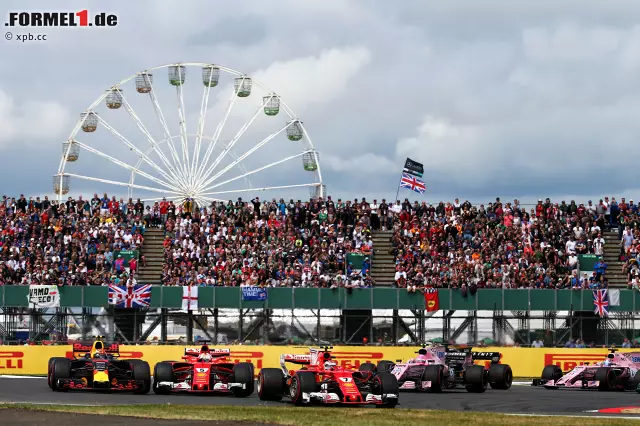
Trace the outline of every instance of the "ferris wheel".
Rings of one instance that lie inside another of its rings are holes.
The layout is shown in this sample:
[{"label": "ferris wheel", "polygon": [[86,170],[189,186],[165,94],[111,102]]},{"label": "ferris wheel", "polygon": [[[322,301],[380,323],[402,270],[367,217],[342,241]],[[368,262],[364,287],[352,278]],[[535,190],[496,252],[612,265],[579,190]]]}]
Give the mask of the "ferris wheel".
[{"label": "ferris wheel", "polygon": [[126,196],[151,201],[163,198],[176,202],[191,199],[202,205],[261,192],[279,192],[284,196],[307,186],[312,197],[324,197],[325,193],[319,161],[319,156],[303,123],[280,96],[252,77],[226,67],[204,63],[177,63],[150,68],[135,74],[110,87],[84,111],[63,146],[58,171],[53,177],[53,189],[59,200],[70,193],[72,179],[74,192],[108,192],[111,196],[126,191]]}]

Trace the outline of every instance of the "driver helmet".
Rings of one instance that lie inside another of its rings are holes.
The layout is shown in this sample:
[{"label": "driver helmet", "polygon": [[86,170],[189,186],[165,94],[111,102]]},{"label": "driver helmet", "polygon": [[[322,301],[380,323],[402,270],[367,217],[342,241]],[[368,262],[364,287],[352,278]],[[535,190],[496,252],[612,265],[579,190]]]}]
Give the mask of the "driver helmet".
[{"label": "driver helmet", "polygon": [[612,361],[608,358],[604,360],[603,365],[606,366],[610,366],[612,362],[610,362]]},{"label": "driver helmet", "polygon": [[94,358],[97,359],[102,358],[106,358],[105,352],[103,350],[97,349],[94,354]]},{"label": "driver helmet", "polygon": [[327,361],[325,361],[324,366],[325,370],[330,370],[337,366],[336,362],[329,360]]}]

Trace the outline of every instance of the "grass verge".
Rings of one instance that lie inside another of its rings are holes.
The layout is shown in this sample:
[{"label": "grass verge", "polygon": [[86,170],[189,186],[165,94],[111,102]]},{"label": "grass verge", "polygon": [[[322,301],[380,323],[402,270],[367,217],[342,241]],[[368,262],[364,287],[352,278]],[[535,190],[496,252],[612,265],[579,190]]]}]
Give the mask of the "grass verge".
[{"label": "grass verge", "polygon": [[205,420],[257,422],[284,425],[326,426],[328,422],[332,424],[379,426],[422,426],[426,424],[447,425],[473,424],[475,426],[494,425],[517,426],[525,425],[546,426],[574,426],[578,422],[581,426],[598,425],[639,425],[637,420],[595,418],[584,418],[552,416],[540,417],[512,416],[490,413],[462,412],[434,410],[421,410],[403,409],[383,410],[372,408],[341,408],[307,407],[301,408],[289,406],[277,407],[247,406],[220,406],[214,405],[196,406],[167,404],[89,407],[76,406],[14,404],[2,404],[0,409],[17,409],[29,411],[45,411],[138,417],[179,420]]}]

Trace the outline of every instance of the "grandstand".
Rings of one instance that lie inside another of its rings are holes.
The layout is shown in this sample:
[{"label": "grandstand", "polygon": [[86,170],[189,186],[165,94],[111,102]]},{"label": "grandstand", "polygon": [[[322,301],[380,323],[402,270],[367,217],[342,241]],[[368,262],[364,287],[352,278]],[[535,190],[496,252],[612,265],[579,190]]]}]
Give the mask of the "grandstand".
[{"label": "grandstand", "polygon": [[4,197],[0,207],[0,284],[103,285],[107,283],[236,286],[244,284],[274,287],[368,288],[375,286],[392,286],[418,292],[425,287],[482,289],[487,288],[593,289],[638,286],[638,206],[631,201],[587,203],[539,201],[536,206],[521,206],[516,202],[491,202],[476,207],[467,202],[418,203],[349,201],[327,199],[217,202],[188,211],[172,202],[162,201],[145,206],[143,202],[93,194],[93,199],[71,198],[61,204],[46,198]]}]

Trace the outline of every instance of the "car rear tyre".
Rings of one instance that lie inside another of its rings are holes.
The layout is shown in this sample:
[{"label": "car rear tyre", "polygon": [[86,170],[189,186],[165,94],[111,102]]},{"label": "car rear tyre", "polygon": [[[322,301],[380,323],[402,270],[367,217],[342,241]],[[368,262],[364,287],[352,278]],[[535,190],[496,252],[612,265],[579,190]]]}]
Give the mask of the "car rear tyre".
[{"label": "car rear tyre", "polygon": [[362,372],[368,372],[375,373],[377,372],[377,368],[376,365],[370,362],[365,362],[359,366],[358,370]]},{"label": "car rear tyre", "polygon": [[62,359],[66,359],[68,358],[60,357],[51,357],[48,363],[48,372],[47,376],[48,382],[48,386],[52,389],[53,389],[52,385],[53,381],[52,382],[53,377],[52,372],[52,366],[55,361],[55,360]]},{"label": "car rear tyre", "polygon": [[486,391],[488,383],[488,375],[486,371],[483,366],[476,365],[472,365],[467,368],[464,373],[464,377],[465,387],[468,392],[475,393],[483,393]]},{"label": "car rear tyre", "polygon": [[380,372],[392,372],[390,371],[394,369],[395,363],[391,361],[387,360],[383,360],[378,362],[377,367],[377,371]]},{"label": "car rear tyre", "polygon": [[509,365],[503,364],[491,364],[488,375],[489,375],[489,383],[492,389],[503,390],[507,390],[512,386],[513,376],[512,370]]},{"label": "car rear tyre", "polygon": [[233,370],[233,383],[240,383],[246,386],[243,388],[233,388],[232,393],[237,397],[246,397],[252,394],[254,390],[254,371],[252,363],[242,362],[234,365]]},{"label": "car rear tyre", "polygon": [[548,365],[546,366],[545,366],[542,372],[541,379],[544,380],[549,381],[551,380],[556,381],[560,379],[563,375],[563,373],[561,369],[556,365]]},{"label": "car rear tyre", "polygon": [[289,391],[290,397],[293,403],[298,406],[305,404],[303,397],[304,393],[318,392],[318,386],[314,372],[299,371],[292,377]]},{"label": "car rear tyre", "polygon": [[[429,365],[424,368],[422,376],[422,381],[427,381],[431,382],[431,386],[426,390],[430,393],[438,393],[442,392],[442,390],[445,378],[444,375],[444,365]],[[418,391],[421,387],[417,387]]]},{"label": "car rear tyre", "polygon": [[[380,372],[373,378],[372,387],[372,392],[373,394],[382,396],[382,404],[376,405],[379,408],[393,408],[398,404],[399,386],[396,376],[388,372]],[[392,394],[396,396],[396,398],[387,398],[383,396],[388,394]]]},{"label": "car rear tyre", "polygon": [[143,382],[142,387],[134,391],[134,393],[139,394],[146,394],[150,392],[151,386],[151,378],[150,367],[147,361],[137,359],[137,360],[130,360],[134,380]]},{"label": "car rear tyre", "polygon": [[173,365],[168,362],[160,362],[155,365],[154,369],[153,392],[160,395],[168,394],[170,391],[164,388],[160,388],[156,385],[161,382],[173,382]]},{"label": "car rear tyre", "polygon": [[601,367],[596,370],[595,380],[599,382],[598,386],[598,390],[603,391],[607,391],[614,390],[616,386],[616,377],[615,373],[613,369],[609,367]]},{"label": "car rear tyre", "polygon": [[51,389],[54,391],[66,391],[66,389],[58,386],[56,382],[60,379],[66,379],[70,378],[71,374],[71,361],[66,358],[57,358],[52,361],[50,366],[51,372]]},{"label": "car rear tyre", "polygon": [[278,401],[282,400],[285,389],[285,378],[282,370],[275,368],[263,368],[258,375],[257,384],[257,392],[260,400],[265,401]]}]

